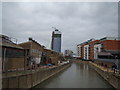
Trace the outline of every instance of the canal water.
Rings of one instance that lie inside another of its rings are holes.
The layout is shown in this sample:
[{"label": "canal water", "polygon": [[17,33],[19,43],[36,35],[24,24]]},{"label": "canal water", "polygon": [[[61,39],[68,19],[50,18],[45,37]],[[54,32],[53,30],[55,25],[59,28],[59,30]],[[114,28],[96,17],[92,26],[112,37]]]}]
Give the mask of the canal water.
[{"label": "canal water", "polygon": [[59,73],[53,77],[36,86],[35,88],[114,88],[106,81],[93,69],[89,66],[87,62],[82,62],[80,63],[72,63],[72,65],[70,67]]}]

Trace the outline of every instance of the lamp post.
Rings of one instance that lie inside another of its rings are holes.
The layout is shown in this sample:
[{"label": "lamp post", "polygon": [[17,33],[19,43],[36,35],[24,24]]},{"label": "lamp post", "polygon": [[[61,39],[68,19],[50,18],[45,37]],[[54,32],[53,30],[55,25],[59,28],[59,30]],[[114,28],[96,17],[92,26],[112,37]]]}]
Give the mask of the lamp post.
[{"label": "lamp post", "polygon": [[118,71],[119,63],[119,59],[118,61],[117,56],[115,56],[116,64],[117,68],[116,68]]},{"label": "lamp post", "polygon": [[115,57],[117,68],[118,70],[118,60],[116,55]]}]

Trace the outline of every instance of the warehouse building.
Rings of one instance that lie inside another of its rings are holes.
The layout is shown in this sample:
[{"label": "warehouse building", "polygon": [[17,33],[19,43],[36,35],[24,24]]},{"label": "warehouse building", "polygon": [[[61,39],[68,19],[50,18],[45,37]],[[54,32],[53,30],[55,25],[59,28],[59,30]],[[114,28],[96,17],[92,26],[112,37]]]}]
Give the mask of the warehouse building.
[{"label": "warehouse building", "polygon": [[25,59],[26,54],[25,56],[26,53],[24,49],[25,48],[23,48],[19,46],[15,43],[12,41],[10,37],[4,35],[0,35],[0,47],[2,52],[0,53],[2,53],[0,57],[2,57],[2,71],[5,72],[19,70],[24,70],[25,66],[25,62],[26,58]]},{"label": "warehouse building", "polygon": [[42,57],[44,49],[45,48],[36,41],[31,38],[28,38],[30,39],[26,42],[25,42],[18,44],[20,46],[24,48],[27,52],[27,61],[26,66],[29,68],[33,68],[37,66],[40,66],[40,64]]}]

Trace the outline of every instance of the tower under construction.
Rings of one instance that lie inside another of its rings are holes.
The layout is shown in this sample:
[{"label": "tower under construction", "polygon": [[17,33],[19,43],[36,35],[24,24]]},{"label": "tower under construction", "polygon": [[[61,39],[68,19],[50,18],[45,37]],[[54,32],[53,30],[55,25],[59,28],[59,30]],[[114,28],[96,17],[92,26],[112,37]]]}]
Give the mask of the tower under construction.
[{"label": "tower under construction", "polygon": [[51,49],[55,51],[60,53],[61,51],[61,33],[58,29],[54,28],[56,30],[52,32],[52,36]]}]

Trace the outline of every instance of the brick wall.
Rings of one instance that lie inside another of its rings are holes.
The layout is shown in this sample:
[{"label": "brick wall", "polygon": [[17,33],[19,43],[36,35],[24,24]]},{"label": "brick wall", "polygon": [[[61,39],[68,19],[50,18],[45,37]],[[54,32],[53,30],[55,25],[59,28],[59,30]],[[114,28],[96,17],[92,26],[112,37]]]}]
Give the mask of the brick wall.
[{"label": "brick wall", "polygon": [[29,51],[33,53],[30,54],[33,55],[35,57],[39,57],[39,53],[35,52],[32,51],[38,51],[43,52],[44,48],[39,44],[36,42],[31,42],[33,41],[29,42],[31,41],[28,42],[19,44],[19,46],[23,47],[23,48],[31,50]]},{"label": "brick wall", "polygon": [[44,50],[45,54],[46,52],[47,57],[51,58],[51,63],[55,64],[56,66],[58,64],[59,56],[60,55],[56,52],[51,50],[45,49]]},{"label": "brick wall", "polygon": [[99,40],[94,40],[96,41],[93,41],[89,43],[88,43],[90,47],[89,46],[90,50],[90,55],[89,59],[92,60],[94,59],[94,44],[99,42]]},{"label": "brick wall", "polygon": [[84,48],[85,44],[81,46],[81,58],[84,59]]},{"label": "brick wall", "polygon": [[103,44],[103,48],[107,50],[120,50],[120,45],[119,47],[120,43],[120,39],[119,41],[117,40],[103,40],[105,41],[101,41],[99,42]]},{"label": "brick wall", "polygon": [[11,70],[20,69],[24,69],[25,60],[24,56],[23,58],[6,58],[5,62],[4,63],[5,68],[4,66],[5,70]]},{"label": "brick wall", "polygon": [[5,88],[31,88],[37,85],[38,84],[39,84],[53,76],[63,70],[70,66],[72,64],[68,64],[66,65],[65,65],[49,69],[41,71],[37,71],[33,73],[31,73],[24,75],[16,76],[12,77],[2,78],[2,82],[3,80],[2,85],[3,90]]}]

